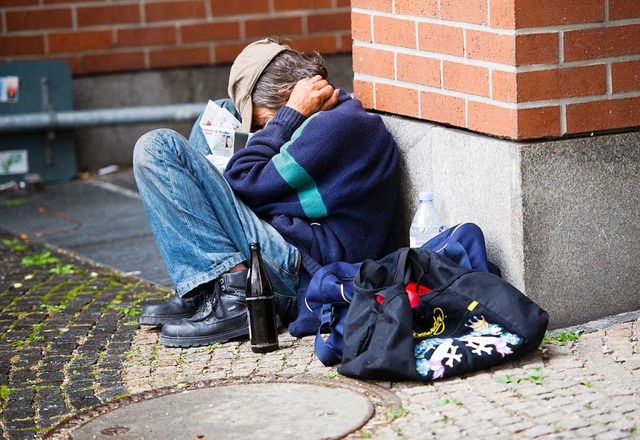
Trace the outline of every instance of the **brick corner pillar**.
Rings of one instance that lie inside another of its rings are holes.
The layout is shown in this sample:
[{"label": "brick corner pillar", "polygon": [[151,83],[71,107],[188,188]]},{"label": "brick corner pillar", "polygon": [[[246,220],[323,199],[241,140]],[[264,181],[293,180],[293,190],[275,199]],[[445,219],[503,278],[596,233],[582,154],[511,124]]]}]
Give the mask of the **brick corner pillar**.
[{"label": "brick corner pillar", "polygon": [[495,136],[518,140],[564,137],[640,126],[640,0],[352,0],[352,20],[354,83],[355,94],[367,108],[455,126]]}]

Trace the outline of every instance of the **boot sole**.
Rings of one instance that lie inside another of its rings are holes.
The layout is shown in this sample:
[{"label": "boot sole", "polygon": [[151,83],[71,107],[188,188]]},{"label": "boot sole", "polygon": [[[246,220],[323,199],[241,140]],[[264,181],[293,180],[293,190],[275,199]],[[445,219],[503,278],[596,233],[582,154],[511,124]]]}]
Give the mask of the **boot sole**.
[{"label": "boot sole", "polygon": [[189,347],[210,345],[216,343],[226,342],[232,339],[249,335],[249,330],[247,326],[242,328],[209,336],[189,337],[175,337],[160,335],[160,343],[163,345],[173,347]]},{"label": "boot sole", "polygon": [[184,314],[182,315],[160,316],[150,315],[144,316],[146,315],[141,315],[139,319],[140,325],[145,325],[156,326],[163,325],[168,322],[173,321],[179,320],[185,318],[190,318],[194,314]]}]

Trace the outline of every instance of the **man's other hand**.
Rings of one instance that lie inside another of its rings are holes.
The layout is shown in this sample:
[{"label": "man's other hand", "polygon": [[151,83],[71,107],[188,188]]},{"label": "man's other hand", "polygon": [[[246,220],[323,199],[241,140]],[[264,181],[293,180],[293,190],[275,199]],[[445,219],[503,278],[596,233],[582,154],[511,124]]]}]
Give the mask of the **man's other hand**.
[{"label": "man's other hand", "polygon": [[339,90],[334,88],[324,79],[319,75],[298,81],[292,90],[288,101],[286,105],[300,112],[303,116],[308,117],[317,112],[323,110],[327,110],[333,107],[338,101]]}]

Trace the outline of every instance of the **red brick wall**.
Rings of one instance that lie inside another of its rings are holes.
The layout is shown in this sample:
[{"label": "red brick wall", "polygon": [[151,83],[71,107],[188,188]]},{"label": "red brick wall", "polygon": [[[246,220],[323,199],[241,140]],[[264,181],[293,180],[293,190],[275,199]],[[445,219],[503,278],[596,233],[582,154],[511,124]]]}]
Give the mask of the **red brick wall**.
[{"label": "red brick wall", "polygon": [[640,126],[640,0],[352,0],[352,22],[355,92],[366,107],[439,122],[512,139],[555,137]]},{"label": "red brick wall", "polygon": [[317,50],[325,54],[350,52],[351,48],[349,1],[343,0],[121,0],[117,1],[91,0],[0,0],[0,60],[10,60],[62,58],[68,61],[75,75],[172,67],[207,65],[231,62],[247,43],[265,36],[279,36],[291,39],[294,47],[303,50]]}]

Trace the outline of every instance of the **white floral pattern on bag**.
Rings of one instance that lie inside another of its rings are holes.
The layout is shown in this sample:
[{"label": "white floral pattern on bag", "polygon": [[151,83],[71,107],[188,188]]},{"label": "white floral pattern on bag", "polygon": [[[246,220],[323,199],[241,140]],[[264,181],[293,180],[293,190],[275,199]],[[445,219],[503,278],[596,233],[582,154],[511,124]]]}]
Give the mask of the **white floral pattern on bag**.
[{"label": "white floral pattern on bag", "polygon": [[499,325],[488,323],[483,316],[475,316],[464,325],[471,331],[463,336],[452,338],[427,338],[415,344],[416,369],[419,375],[427,377],[432,372],[432,379],[444,378],[447,367],[452,368],[458,363],[462,361],[463,355],[462,351],[466,348],[472,356],[494,356],[498,354],[501,358],[513,352],[512,347],[519,346],[524,342],[523,338],[513,333],[507,332]]}]

